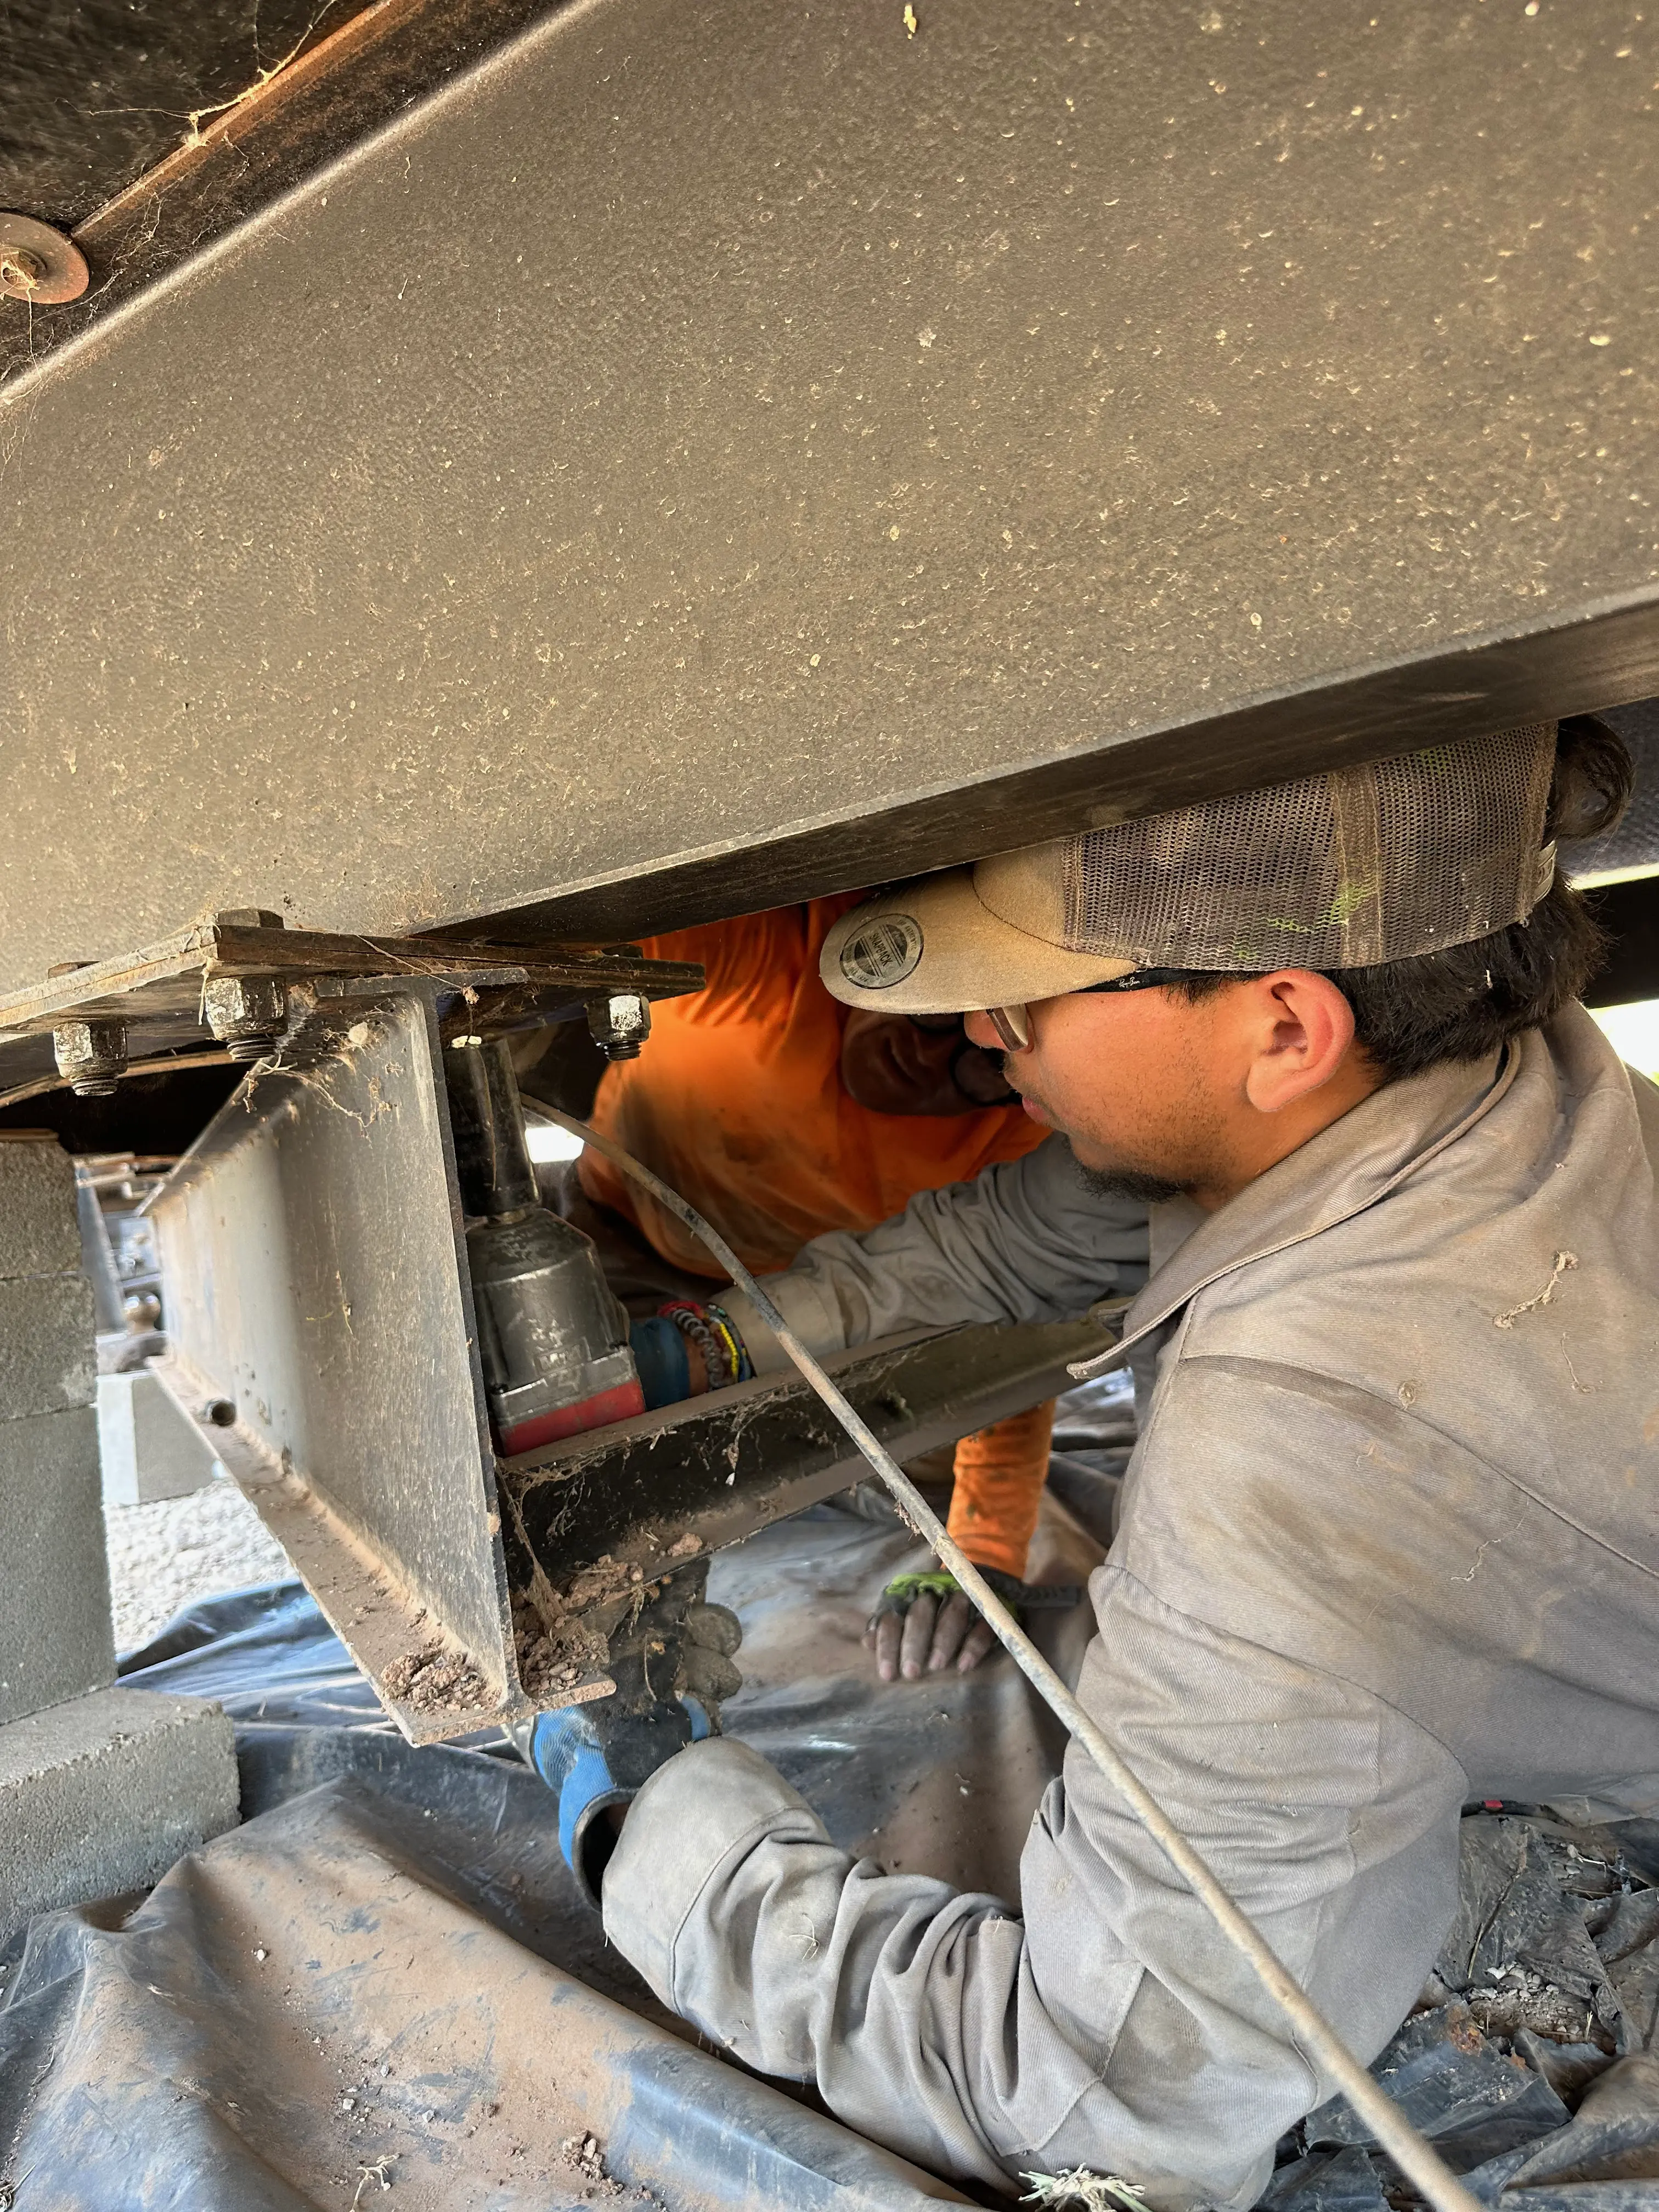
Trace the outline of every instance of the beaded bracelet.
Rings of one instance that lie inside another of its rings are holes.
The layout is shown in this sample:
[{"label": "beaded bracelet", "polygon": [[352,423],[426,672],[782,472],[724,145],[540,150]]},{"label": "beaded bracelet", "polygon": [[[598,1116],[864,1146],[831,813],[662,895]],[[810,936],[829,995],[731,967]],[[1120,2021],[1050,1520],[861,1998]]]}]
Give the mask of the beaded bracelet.
[{"label": "beaded bracelet", "polygon": [[744,1341],[722,1306],[711,1302],[705,1309],[709,1320],[722,1334],[729,1345],[734,1365],[733,1381],[750,1380],[756,1371]]},{"label": "beaded bracelet", "polygon": [[669,1319],[691,1343],[695,1343],[702,1356],[708,1389],[714,1390],[738,1380],[740,1364],[729,1331],[718,1331],[706,1309],[694,1301],[682,1300],[665,1304],[659,1310],[661,1316]]}]

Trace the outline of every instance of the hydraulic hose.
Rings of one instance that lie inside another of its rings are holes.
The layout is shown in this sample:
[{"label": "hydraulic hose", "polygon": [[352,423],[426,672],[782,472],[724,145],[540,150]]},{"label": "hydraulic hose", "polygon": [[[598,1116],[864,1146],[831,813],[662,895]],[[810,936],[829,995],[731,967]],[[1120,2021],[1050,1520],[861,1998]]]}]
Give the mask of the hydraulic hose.
[{"label": "hydraulic hose", "polygon": [[1132,1771],[1052,1666],[1045,1660],[870,1428],[793,1332],[760,1285],[714,1227],[685,1200],[611,1139],[539,1101],[538,1110],[613,1162],[697,1236],[752,1301],[787,1353],[891,1492],[908,1523],[929,1542],[1030,1681],[1134,1814],[1221,1931],[1280,2007],[1298,2042],[1323,2068],[1384,2151],[1437,2212],[1482,2212],[1478,2202],[1346,2046],[1179,1829]]}]

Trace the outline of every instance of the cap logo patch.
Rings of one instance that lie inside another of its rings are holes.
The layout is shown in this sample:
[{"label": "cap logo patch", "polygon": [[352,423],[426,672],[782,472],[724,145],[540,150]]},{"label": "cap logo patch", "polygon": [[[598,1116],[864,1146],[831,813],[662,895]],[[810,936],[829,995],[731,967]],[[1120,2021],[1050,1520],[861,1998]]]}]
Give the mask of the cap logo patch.
[{"label": "cap logo patch", "polygon": [[841,971],[848,982],[861,989],[879,990],[895,986],[913,973],[921,958],[923,942],[921,928],[915,919],[907,915],[885,915],[864,925],[847,939],[840,953]]}]

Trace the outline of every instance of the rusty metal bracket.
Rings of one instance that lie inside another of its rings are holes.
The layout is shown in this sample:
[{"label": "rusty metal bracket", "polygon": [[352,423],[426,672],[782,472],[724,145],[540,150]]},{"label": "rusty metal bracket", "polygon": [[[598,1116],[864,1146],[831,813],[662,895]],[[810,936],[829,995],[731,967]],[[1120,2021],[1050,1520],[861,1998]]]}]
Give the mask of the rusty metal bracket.
[{"label": "rusty metal bracket", "polygon": [[121,1032],[120,1051],[99,1059],[94,1079],[111,1089],[128,1072],[215,1060],[256,1061],[277,1048],[293,1023],[338,980],[409,975],[428,979],[441,994],[450,1034],[574,1018],[621,994],[649,1000],[701,988],[704,972],[697,963],[647,960],[634,947],[538,943],[514,945],[353,935],[286,927],[278,916],[250,909],[225,913],[141,950],[94,963],[61,963],[44,981],[0,996],[0,1107],[63,1082],[85,1082],[89,1054],[80,1031]]}]

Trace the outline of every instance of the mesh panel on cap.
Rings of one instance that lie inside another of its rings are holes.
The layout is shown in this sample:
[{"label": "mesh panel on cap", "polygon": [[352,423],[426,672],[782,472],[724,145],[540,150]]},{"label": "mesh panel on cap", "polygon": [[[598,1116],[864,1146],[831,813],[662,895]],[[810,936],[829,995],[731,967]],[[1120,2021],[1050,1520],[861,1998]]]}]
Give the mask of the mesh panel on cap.
[{"label": "mesh panel on cap", "polygon": [[1554,751],[1555,726],[1542,724],[1428,748],[1378,763],[1308,777],[1089,833],[1042,849],[1042,873],[1058,872],[1067,949],[1129,958],[1140,964],[1248,971],[1291,966],[1327,969],[1377,964],[1469,941],[1524,918],[1551,881],[1552,857],[1540,851]]}]

